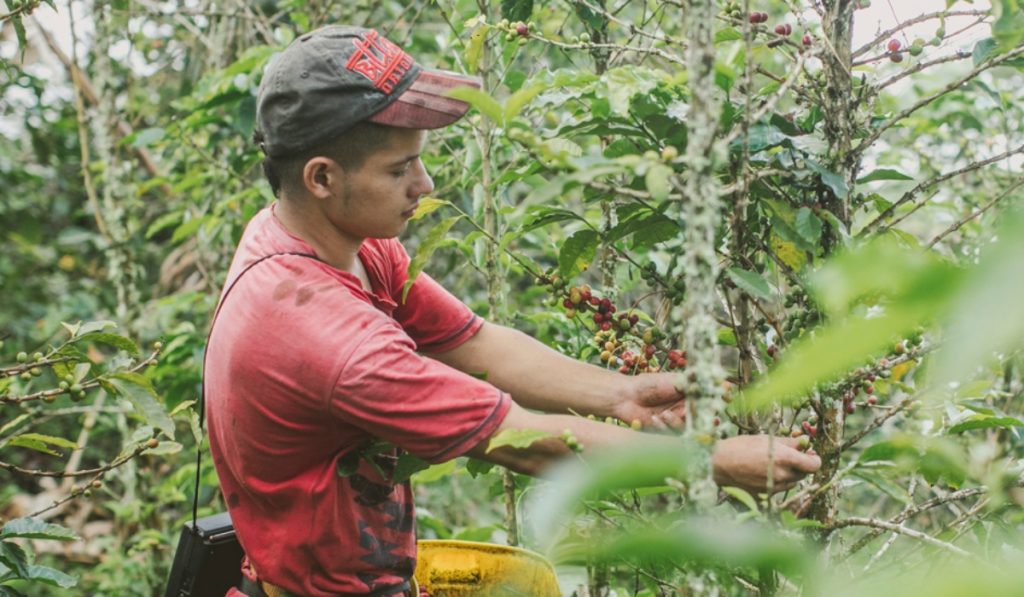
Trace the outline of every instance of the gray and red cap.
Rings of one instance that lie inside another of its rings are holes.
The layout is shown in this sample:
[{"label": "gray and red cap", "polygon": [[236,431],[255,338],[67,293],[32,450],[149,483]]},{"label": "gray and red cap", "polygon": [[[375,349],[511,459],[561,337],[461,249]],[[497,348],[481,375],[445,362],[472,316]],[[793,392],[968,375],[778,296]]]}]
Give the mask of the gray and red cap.
[{"label": "gray and red cap", "polygon": [[481,88],[478,79],[440,70],[427,69],[415,63],[407,53],[372,29],[339,25],[325,27],[300,36],[268,64],[259,88],[257,99],[257,128],[264,153],[274,158],[293,155],[336,137],[357,123],[367,121],[403,128],[428,129],[441,128],[461,118],[469,108],[468,103],[446,96],[451,89],[459,87]]}]

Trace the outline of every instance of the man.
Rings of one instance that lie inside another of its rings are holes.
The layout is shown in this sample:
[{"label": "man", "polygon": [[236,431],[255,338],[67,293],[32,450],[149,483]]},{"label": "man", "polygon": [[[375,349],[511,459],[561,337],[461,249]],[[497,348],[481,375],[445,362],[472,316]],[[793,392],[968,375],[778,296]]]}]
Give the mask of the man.
[{"label": "man", "polygon": [[[428,129],[442,127],[462,117],[468,106],[445,95],[452,87],[480,85],[468,77],[420,68],[405,52],[372,30],[335,25],[300,37],[267,66],[257,101],[258,139],[266,155],[265,172],[279,200],[252,218],[234,256],[210,339],[205,377],[211,449],[228,506],[247,558],[245,594],[286,592],[294,595],[409,594],[415,565],[414,513],[409,482],[394,479],[397,459],[403,451],[434,463],[469,454],[532,475],[570,452],[562,441],[545,440],[525,449],[500,448],[487,453],[488,439],[506,429],[537,429],[558,437],[566,428],[591,452],[640,440],[674,445],[673,440],[569,415],[570,411],[642,421],[648,428],[679,428],[685,407],[669,373],[627,377],[565,357],[521,333],[483,321],[424,273],[402,298],[409,258],[395,237],[404,230],[420,199],[434,188],[420,158]],[[717,482],[757,490],[766,487],[769,438],[748,436],[719,441],[711,458]],[[795,450],[789,440],[778,440],[774,454],[774,487],[787,488],[820,465],[817,458]],[[469,374],[486,372],[486,382]]]}]

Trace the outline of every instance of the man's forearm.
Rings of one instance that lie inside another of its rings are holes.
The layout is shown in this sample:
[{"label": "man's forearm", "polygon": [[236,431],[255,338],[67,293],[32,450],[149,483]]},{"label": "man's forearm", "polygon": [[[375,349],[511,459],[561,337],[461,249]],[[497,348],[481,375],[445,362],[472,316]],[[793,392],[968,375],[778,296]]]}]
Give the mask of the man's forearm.
[{"label": "man's forearm", "polygon": [[482,329],[468,341],[453,350],[431,356],[459,370],[474,374],[485,374],[487,381],[511,395],[517,403],[525,407],[546,412],[562,413],[571,411],[602,416],[612,415],[615,403],[630,399],[634,386],[628,377],[566,357],[525,334],[500,325],[485,323]]}]

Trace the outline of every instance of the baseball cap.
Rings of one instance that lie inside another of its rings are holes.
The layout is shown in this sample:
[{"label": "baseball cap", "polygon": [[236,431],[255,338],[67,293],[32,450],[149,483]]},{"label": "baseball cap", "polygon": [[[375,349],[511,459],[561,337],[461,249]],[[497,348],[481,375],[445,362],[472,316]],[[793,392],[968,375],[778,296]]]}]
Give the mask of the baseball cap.
[{"label": "baseball cap", "polygon": [[335,25],[321,28],[299,37],[268,63],[257,96],[257,129],[263,151],[272,158],[294,154],[336,137],[355,124],[364,120],[402,128],[430,129],[441,128],[461,118],[469,108],[468,103],[446,96],[449,90],[459,87],[481,88],[479,79],[441,70],[428,69],[416,64],[406,52],[374,30],[353,26]]}]

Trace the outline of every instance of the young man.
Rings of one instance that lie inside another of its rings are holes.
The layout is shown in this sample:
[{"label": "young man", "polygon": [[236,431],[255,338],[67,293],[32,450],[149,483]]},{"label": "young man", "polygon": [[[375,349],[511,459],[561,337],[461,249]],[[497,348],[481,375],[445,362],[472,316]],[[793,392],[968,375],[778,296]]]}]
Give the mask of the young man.
[{"label": "young man", "polygon": [[[627,377],[565,357],[520,332],[483,321],[424,273],[401,299],[409,258],[396,239],[433,184],[420,159],[428,129],[442,127],[462,117],[468,106],[445,95],[452,87],[480,85],[472,78],[420,68],[404,51],[371,30],[336,25],[300,37],[268,65],[258,96],[258,139],[266,155],[265,170],[279,200],[253,217],[237,249],[219,305],[208,347],[205,376],[210,444],[226,501],[247,557],[245,594],[344,595],[400,595],[412,592],[416,552],[412,495],[408,482],[394,480],[396,462],[402,450],[434,463],[469,454],[533,475],[570,451],[561,441],[545,440],[528,448],[485,451],[489,438],[508,428],[538,429],[558,436],[567,427],[590,452],[641,440],[675,445],[672,440],[569,415],[570,411],[642,421],[647,428],[679,428],[685,407],[669,373]],[[766,436],[746,436],[719,441],[711,458],[716,482],[759,490],[765,487],[769,462]],[[774,451],[774,488],[786,489],[820,464],[781,438]],[[487,382],[469,375],[487,373]]]}]

